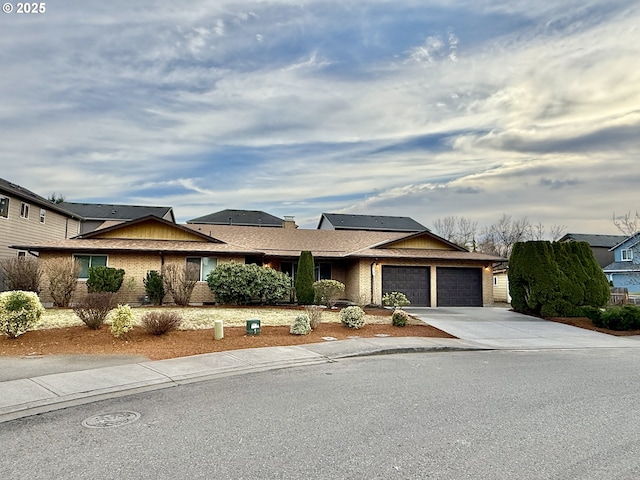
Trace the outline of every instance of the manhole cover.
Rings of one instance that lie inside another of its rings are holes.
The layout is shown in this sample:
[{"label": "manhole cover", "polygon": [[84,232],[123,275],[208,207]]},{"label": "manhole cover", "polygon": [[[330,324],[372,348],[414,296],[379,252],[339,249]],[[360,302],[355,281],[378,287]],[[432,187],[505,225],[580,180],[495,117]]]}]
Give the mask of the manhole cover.
[{"label": "manhole cover", "polygon": [[324,340],[327,341],[333,341],[337,340],[337,338],[328,336],[324,337],[320,337]]},{"label": "manhole cover", "polygon": [[124,411],[122,412],[118,412],[95,415],[86,419],[82,423],[82,425],[88,428],[105,428],[122,426],[134,422],[140,418],[140,414],[132,411]]}]

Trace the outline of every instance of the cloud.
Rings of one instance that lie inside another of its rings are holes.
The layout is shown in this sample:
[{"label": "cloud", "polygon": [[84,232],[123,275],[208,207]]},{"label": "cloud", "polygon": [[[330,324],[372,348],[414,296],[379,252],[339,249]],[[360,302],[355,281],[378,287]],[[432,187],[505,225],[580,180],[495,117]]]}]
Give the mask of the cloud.
[{"label": "cloud", "polygon": [[636,186],[639,179],[632,161],[639,152],[640,103],[637,30],[640,13],[634,3],[567,0],[562,5],[549,2],[436,1],[306,2],[203,1],[191,6],[85,2],[81,9],[62,2],[44,18],[2,17],[3,68],[0,87],[6,94],[0,107],[0,137],[3,147],[2,177],[46,195],[56,190],[76,201],[95,199],[173,205],[180,219],[192,218],[221,208],[259,208],[278,215],[293,214],[314,228],[320,211],[401,214],[407,212],[426,225],[447,213],[492,222],[504,212],[605,231],[614,205],[640,203]]}]

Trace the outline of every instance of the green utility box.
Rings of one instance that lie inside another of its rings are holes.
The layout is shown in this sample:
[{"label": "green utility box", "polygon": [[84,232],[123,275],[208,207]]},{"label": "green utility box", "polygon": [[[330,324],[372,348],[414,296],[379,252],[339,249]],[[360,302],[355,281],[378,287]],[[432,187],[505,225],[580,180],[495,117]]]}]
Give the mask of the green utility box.
[{"label": "green utility box", "polygon": [[246,334],[249,335],[259,335],[261,330],[261,326],[260,321],[259,319],[251,319],[246,321]]}]

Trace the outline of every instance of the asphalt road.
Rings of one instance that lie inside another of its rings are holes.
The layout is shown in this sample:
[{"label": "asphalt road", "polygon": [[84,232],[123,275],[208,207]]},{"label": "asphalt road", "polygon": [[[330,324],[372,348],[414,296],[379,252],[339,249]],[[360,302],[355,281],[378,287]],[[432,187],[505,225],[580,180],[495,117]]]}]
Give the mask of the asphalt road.
[{"label": "asphalt road", "polygon": [[[465,352],[397,355],[344,359],[334,363],[230,377],[76,407],[0,424],[0,479],[212,479],[376,479],[634,479],[640,477],[640,402],[640,353],[633,349]],[[107,428],[87,428],[81,423],[92,415],[127,411],[139,412],[140,418],[126,425]]]}]

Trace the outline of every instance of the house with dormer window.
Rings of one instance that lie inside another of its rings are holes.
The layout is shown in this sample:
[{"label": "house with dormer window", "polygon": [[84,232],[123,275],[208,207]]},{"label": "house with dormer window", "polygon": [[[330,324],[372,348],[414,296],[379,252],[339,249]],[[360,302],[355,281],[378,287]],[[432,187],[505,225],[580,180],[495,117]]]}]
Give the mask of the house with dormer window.
[{"label": "house with dormer window", "polygon": [[625,288],[631,293],[636,292],[640,292],[640,232],[639,232],[627,238],[610,249],[613,253],[614,257],[614,261],[602,269],[614,287],[621,288]]}]

